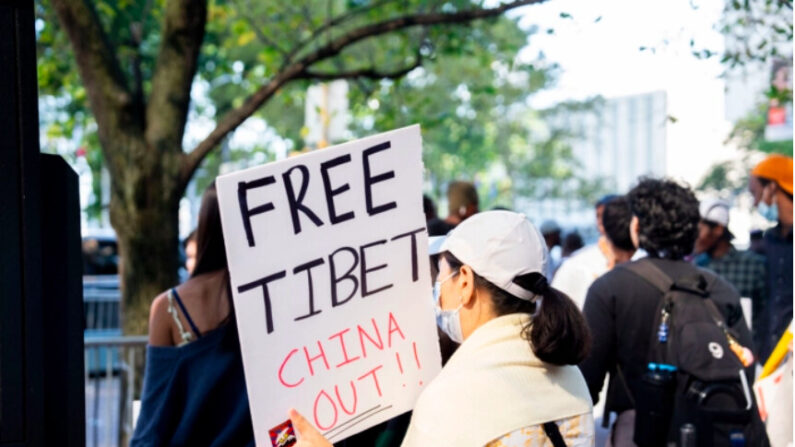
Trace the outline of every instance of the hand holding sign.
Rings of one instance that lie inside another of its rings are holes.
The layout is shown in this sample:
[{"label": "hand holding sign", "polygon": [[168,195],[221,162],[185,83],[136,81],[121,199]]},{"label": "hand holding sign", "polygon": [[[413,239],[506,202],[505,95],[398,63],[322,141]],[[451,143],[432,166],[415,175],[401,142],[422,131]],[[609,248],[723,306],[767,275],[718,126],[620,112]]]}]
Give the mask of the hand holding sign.
[{"label": "hand holding sign", "polygon": [[291,421],[298,435],[298,441],[295,447],[330,447],[333,445],[322,436],[312,424],[307,420],[295,409],[290,409],[288,413]]},{"label": "hand holding sign", "polygon": [[295,405],[326,438],[336,442],[411,409],[421,389],[442,369],[432,307],[424,214],[421,205],[422,165],[419,126],[413,126],[220,177],[217,184],[237,321],[256,440],[259,446],[276,445],[285,432],[285,410]]}]

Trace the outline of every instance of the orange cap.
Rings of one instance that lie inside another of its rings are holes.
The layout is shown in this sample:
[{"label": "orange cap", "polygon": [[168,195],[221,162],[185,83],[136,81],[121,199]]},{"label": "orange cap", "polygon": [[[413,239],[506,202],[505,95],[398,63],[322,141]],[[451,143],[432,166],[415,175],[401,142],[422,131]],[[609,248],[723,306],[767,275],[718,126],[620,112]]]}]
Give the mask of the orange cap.
[{"label": "orange cap", "polygon": [[754,176],[771,180],[776,182],[780,188],[790,194],[793,194],[793,158],[778,154],[774,154],[769,156],[758,164],[756,166],[751,173]]}]

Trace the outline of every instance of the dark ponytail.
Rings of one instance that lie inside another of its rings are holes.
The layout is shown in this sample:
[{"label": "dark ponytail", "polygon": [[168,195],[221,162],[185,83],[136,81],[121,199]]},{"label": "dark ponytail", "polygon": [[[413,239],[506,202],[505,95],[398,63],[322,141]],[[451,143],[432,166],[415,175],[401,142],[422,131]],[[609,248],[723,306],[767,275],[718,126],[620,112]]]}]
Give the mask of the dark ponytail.
[{"label": "dark ponytail", "polygon": [[575,365],[584,360],[589,351],[591,342],[589,329],[581,312],[573,301],[562,292],[549,286],[545,277],[539,273],[532,273],[514,278],[515,283],[532,292],[542,296],[540,308],[533,317],[530,324],[524,328],[523,336],[530,341],[536,356],[543,361],[556,365]]},{"label": "dark ponytail", "polygon": [[[531,273],[514,278],[514,283],[542,297],[539,309],[537,301],[529,301],[518,298],[498,287],[474,273],[476,286],[484,288],[490,292],[496,313],[500,316],[515,313],[526,313],[533,316],[522,330],[522,337],[529,342],[534,353],[540,360],[553,365],[577,365],[588,355],[591,342],[589,329],[582,314],[574,302],[562,292],[549,286],[545,277],[539,273]],[[448,252],[442,254],[453,271],[458,269],[464,264]]]}]

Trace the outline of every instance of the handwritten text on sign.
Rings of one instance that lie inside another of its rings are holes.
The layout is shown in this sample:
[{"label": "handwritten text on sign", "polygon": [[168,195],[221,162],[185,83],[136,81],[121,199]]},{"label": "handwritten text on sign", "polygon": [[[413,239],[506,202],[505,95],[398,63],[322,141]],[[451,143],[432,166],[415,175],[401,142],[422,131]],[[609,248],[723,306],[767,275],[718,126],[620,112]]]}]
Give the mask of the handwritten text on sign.
[{"label": "handwritten text on sign", "polygon": [[257,445],[272,445],[270,436],[288,436],[287,428],[282,429],[288,407],[294,407],[307,416],[329,439],[336,442],[411,409],[421,389],[440,371],[440,357],[431,301],[425,220],[421,205],[422,164],[419,126],[413,126],[220,177],[217,184],[248,391]]}]

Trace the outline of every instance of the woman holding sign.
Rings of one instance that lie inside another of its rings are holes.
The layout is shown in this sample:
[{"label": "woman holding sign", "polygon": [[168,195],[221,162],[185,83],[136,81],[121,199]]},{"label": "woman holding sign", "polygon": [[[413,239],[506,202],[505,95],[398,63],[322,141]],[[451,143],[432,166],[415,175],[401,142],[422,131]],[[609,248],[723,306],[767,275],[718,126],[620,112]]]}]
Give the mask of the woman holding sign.
[{"label": "woman holding sign", "polygon": [[162,294],[153,301],[150,314],[149,337],[141,410],[134,435],[130,443],[132,447],[177,445],[238,446],[254,446],[254,441],[241,357],[229,286],[229,277],[216,190],[214,183],[205,192],[202,202],[196,239],[197,249],[196,265],[190,279],[185,283]]},{"label": "woman holding sign", "polygon": [[[489,211],[472,216],[454,229],[442,245],[438,279],[434,291],[437,307],[437,323],[453,340],[463,343],[439,374],[419,396],[403,446],[520,446],[551,441],[554,446],[592,446],[595,439],[591,399],[585,381],[576,365],[586,356],[590,343],[588,328],[576,305],[565,295],[549,286],[544,275],[548,255],[543,237],[524,215],[506,211]],[[330,445],[305,418],[292,409],[289,415],[299,436],[298,447],[314,447]]]}]

